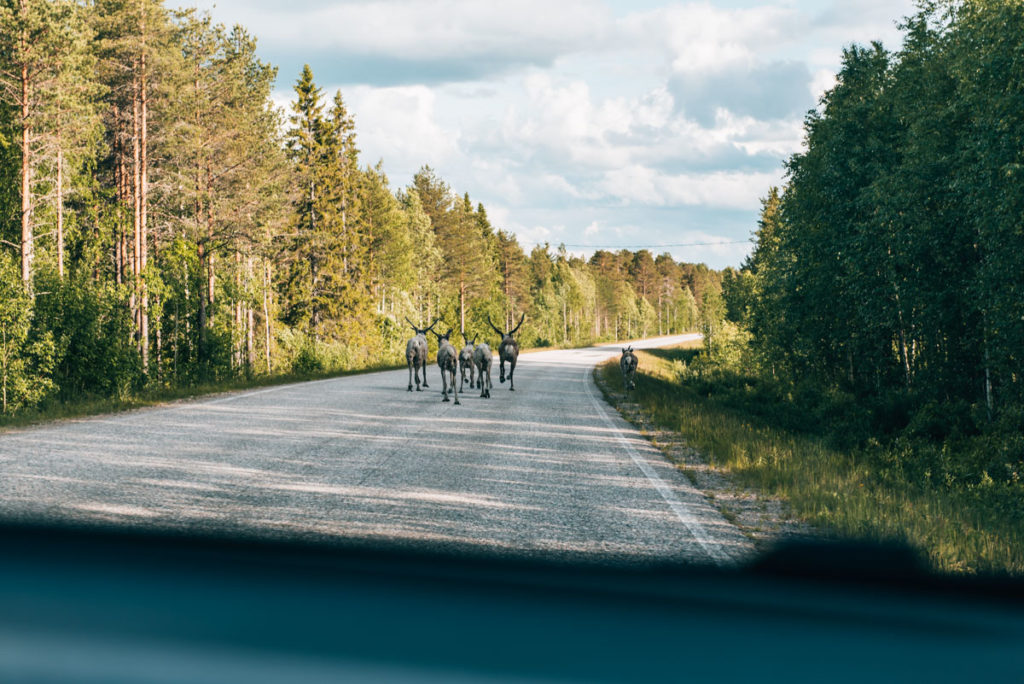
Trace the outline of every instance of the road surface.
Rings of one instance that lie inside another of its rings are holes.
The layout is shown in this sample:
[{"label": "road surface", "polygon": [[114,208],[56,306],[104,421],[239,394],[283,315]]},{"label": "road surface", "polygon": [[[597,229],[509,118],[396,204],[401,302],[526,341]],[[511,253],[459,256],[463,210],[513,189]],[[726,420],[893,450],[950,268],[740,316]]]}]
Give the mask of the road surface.
[{"label": "road surface", "polygon": [[[0,434],[0,517],[21,520],[106,522],[158,528],[394,544],[411,544],[550,556],[595,554],[618,559],[657,559],[728,564],[747,557],[752,546],[663,456],[603,401],[592,379],[593,365],[619,352],[618,346],[522,354],[516,373],[516,392],[499,383],[496,359],[491,400],[466,389],[460,406],[440,402],[440,375],[436,365],[429,367],[429,391],[407,393],[407,371],[391,371],[261,389],[118,414],[63,422]],[[674,344],[687,336],[637,342],[636,347]]]}]

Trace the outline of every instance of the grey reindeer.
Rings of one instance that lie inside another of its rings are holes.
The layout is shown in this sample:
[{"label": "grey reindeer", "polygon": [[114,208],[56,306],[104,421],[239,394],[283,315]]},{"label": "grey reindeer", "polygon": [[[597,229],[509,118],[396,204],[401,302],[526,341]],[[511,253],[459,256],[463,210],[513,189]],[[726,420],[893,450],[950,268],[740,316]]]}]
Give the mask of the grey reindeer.
[{"label": "grey reindeer", "polygon": [[499,383],[505,382],[505,366],[506,360],[509,364],[509,372],[508,376],[510,384],[510,391],[515,391],[513,377],[519,352],[519,345],[513,337],[525,320],[525,312],[522,316],[518,325],[510,331],[504,332],[496,327],[491,321],[488,315],[487,321],[490,326],[501,338],[498,351],[499,353]]},{"label": "grey reindeer", "polygon": [[421,370],[423,376],[422,387],[429,388],[427,382],[426,369],[428,361],[428,346],[426,334],[431,331],[440,319],[436,319],[426,328],[420,329],[406,317],[406,320],[416,333],[407,343],[406,356],[409,372],[409,378],[408,391],[413,391],[413,380],[415,376],[416,391],[421,391],[419,374]]},{"label": "grey reindeer", "polygon": [[638,360],[631,346],[622,350],[622,355],[620,359],[620,367],[622,374],[624,389],[627,391],[636,389],[635,379],[638,362]]},{"label": "grey reindeer", "polygon": [[[463,386],[466,376],[467,369],[469,373],[470,386],[473,390],[475,383],[475,376],[474,353],[476,342],[476,335],[471,342],[463,330],[461,334],[466,344],[460,351],[458,356],[459,364],[460,378],[459,391],[463,391]],[[475,385],[479,388],[479,384]]]},{"label": "grey reindeer", "polygon": [[478,380],[481,391],[480,398],[490,398],[490,391],[492,386],[491,377],[491,372],[493,357],[491,349],[485,342],[482,342],[474,348],[473,362],[476,367],[478,375]]},{"label": "grey reindeer", "polygon": [[437,362],[441,372],[443,387],[443,402],[449,402],[449,379],[450,381],[450,390],[454,398],[454,405],[460,404],[456,387],[456,380],[458,361],[457,351],[450,341],[451,329],[443,335],[436,332],[433,333],[438,341]]}]

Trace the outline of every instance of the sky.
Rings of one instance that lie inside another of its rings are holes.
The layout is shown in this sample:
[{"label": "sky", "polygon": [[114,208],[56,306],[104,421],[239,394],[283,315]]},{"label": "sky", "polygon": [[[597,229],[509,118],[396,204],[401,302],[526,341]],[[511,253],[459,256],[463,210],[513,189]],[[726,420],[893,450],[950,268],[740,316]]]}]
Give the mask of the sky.
[{"label": "sky", "polygon": [[221,24],[241,24],[258,38],[260,58],[280,67],[274,101],[287,107],[303,64],[308,63],[328,98],[339,89],[354,119],[363,164],[382,162],[393,188],[407,186],[419,168],[429,164],[454,190],[484,204],[493,226],[514,232],[525,249],[546,242],[586,257],[597,248],[644,248],[715,268],[738,267],[750,250],[761,198],[783,181],[783,160],[801,149],[803,119],[832,84],[845,46],[879,40],[892,50],[900,47],[899,19],[913,12],[914,0],[781,0],[771,3],[731,0],[682,3],[608,0],[351,0],[344,2],[329,0],[190,0]]}]

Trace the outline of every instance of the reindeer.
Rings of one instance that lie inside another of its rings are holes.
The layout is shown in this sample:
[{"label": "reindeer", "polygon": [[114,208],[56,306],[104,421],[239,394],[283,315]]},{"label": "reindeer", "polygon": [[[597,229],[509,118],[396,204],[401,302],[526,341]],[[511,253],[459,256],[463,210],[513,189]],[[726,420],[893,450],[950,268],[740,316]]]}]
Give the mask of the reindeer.
[{"label": "reindeer", "polygon": [[637,357],[633,351],[632,346],[622,350],[622,355],[620,361],[620,367],[622,374],[624,388],[627,392],[636,388],[635,379],[638,362]]},{"label": "reindeer", "polygon": [[509,361],[509,373],[510,391],[514,391],[513,375],[517,360],[519,351],[519,347],[513,336],[521,326],[525,318],[524,312],[518,325],[509,332],[504,332],[495,327],[488,316],[487,321],[490,326],[501,338],[499,346],[499,382],[503,383],[505,379],[505,362]]},{"label": "reindeer", "polygon": [[476,342],[476,335],[471,342],[463,330],[461,334],[466,344],[459,353],[458,360],[459,360],[460,380],[459,391],[462,391],[467,369],[470,375],[470,382],[471,390],[474,386],[474,375],[475,371],[474,358],[474,350]]},{"label": "reindeer", "polygon": [[493,356],[490,347],[483,342],[475,347],[473,358],[473,362],[477,369],[479,385],[481,389],[480,398],[490,398],[491,382],[491,371]]},{"label": "reindeer", "polygon": [[458,360],[458,355],[456,350],[449,340],[452,329],[443,335],[433,332],[438,341],[437,363],[441,371],[443,386],[443,402],[449,402],[448,394],[449,390],[449,378],[451,391],[454,398],[454,405],[460,405],[456,388],[456,379]]},{"label": "reindeer", "polygon": [[406,317],[406,320],[416,333],[407,343],[406,356],[409,372],[409,378],[408,391],[413,391],[413,379],[415,375],[416,391],[421,391],[419,375],[422,367],[423,381],[421,386],[428,388],[426,373],[428,354],[428,346],[426,334],[431,331],[440,319],[436,319],[428,328],[420,329]]}]

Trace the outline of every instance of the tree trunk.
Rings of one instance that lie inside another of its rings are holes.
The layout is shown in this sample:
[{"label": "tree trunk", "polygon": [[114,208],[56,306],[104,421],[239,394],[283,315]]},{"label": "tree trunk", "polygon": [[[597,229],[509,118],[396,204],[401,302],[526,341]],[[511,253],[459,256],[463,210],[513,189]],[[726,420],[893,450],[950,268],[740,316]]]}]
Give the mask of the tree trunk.
[{"label": "tree trunk", "polygon": [[126,201],[127,196],[124,163],[124,147],[120,124],[121,118],[121,112],[119,106],[113,105],[114,130],[114,165],[115,183],[118,202],[115,217],[115,281],[118,286],[123,285],[125,274],[125,266],[127,262],[126,248],[122,206]]},{"label": "tree trunk", "polygon": [[[133,251],[131,263],[132,269],[132,290],[131,301],[135,332],[135,339],[141,355],[141,320],[139,302],[139,290],[141,243],[141,209],[140,205],[141,197],[141,179],[140,175],[141,161],[141,149],[139,84],[137,76],[133,84],[132,135],[133,166],[132,177],[133,209]],[[146,371],[144,363],[142,371]]]},{"label": "tree trunk", "polygon": [[[161,367],[163,347],[162,325],[159,317],[157,317],[154,329],[155,344],[154,348],[155,356],[154,363],[156,376],[158,380],[162,378],[161,371]],[[155,308],[159,311],[161,308],[161,299],[158,293],[154,297]]]},{"label": "tree trunk", "polygon": [[271,271],[270,261],[266,261],[264,269],[263,315],[264,319],[265,353],[266,370],[269,375],[272,371],[271,352],[271,336],[270,303]]},{"label": "tree trunk", "polygon": [[[173,349],[172,364],[172,375],[174,380],[178,381],[178,374],[181,336],[180,333],[180,312],[178,300],[175,297],[174,326],[174,333],[172,345]],[[187,303],[187,294],[186,301]]]},{"label": "tree trunk", "polygon": [[[199,337],[197,355],[199,360],[204,362],[207,357],[208,353],[207,345],[208,343],[208,322],[207,299],[205,288],[200,285],[199,294],[199,299],[198,320],[197,324]],[[206,271],[206,244],[204,239],[200,238],[197,244],[200,282],[202,282],[203,275]]]},{"label": "tree trunk", "polygon": [[241,290],[241,253],[235,250],[234,289],[234,296],[235,298],[233,306],[234,327],[233,342],[233,364],[235,368],[240,368],[243,364],[243,346],[245,337],[243,307],[243,303],[240,296]]},{"label": "tree trunk", "polygon": [[563,344],[566,344],[568,341],[568,332],[567,309],[567,302],[563,296],[563,305],[562,309],[563,317]]},{"label": "tree trunk", "polygon": [[247,372],[252,373],[255,363],[254,328],[254,310],[252,306],[247,306],[246,347],[246,362]]},{"label": "tree trunk", "polygon": [[205,169],[206,183],[205,191],[206,195],[206,236],[207,244],[206,248],[207,258],[207,290],[206,295],[209,306],[207,317],[208,324],[212,326],[214,318],[215,290],[215,256],[213,246],[214,233],[213,228],[211,185],[212,176],[210,164],[207,160]]},{"label": "tree trunk", "polygon": [[148,109],[146,61],[146,35],[145,14],[143,13],[141,22],[142,48],[140,63],[140,182],[139,190],[140,194],[139,208],[140,212],[140,254],[139,258],[141,299],[140,312],[140,330],[143,371],[148,374],[149,360],[149,333],[148,290],[146,282],[146,275],[148,244],[148,228],[147,224],[148,210]]},{"label": "tree trunk", "polygon": [[662,319],[663,309],[663,293],[659,290],[658,303],[658,332],[659,336],[664,335],[663,318]]},{"label": "tree trunk", "polygon": [[65,259],[64,246],[64,210],[63,187],[63,156],[62,141],[59,140],[59,132],[58,135],[57,166],[56,193],[56,205],[57,215],[56,234],[58,269],[59,279],[64,280],[64,263]]},{"label": "tree trunk", "polygon": [[463,277],[460,281],[459,297],[460,303],[460,332],[465,332],[465,301],[466,285]]},{"label": "tree trunk", "polygon": [[[31,126],[29,100],[31,93],[29,70],[27,62],[22,62],[20,75],[21,85],[21,149],[22,155],[21,170],[21,274],[23,285],[28,292],[32,292],[33,242],[31,215],[32,154],[30,148]],[[27,52],[27,40],[26,29],[23,28],[21,38],[22,50]],[[26,11],[25,0],[21,0],[20,9],[23,16]]]}]

